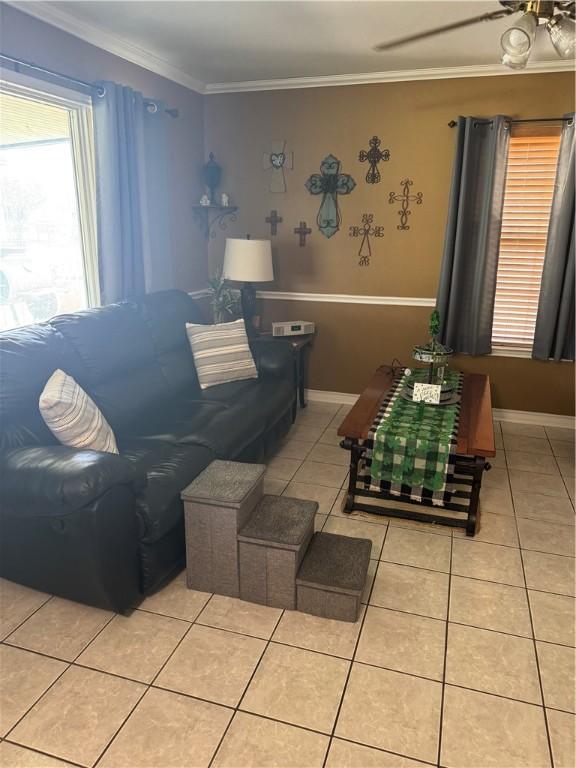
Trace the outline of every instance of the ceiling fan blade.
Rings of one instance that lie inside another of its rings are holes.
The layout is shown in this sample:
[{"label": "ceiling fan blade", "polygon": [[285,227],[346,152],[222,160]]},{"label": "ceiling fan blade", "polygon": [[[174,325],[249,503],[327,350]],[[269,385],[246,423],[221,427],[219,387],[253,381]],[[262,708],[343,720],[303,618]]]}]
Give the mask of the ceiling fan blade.
[{"label": "ceiling fan blade", "polygon": [[387,51],[405,44],[428,38],[439,34],[469,26],[482,22],[495,20],[503,18],[515,12],[512,8],[503,8],[503,9],[449,24],[426,31],[387,42],[380,43],[374,46],[374,50],[380,52]]}]

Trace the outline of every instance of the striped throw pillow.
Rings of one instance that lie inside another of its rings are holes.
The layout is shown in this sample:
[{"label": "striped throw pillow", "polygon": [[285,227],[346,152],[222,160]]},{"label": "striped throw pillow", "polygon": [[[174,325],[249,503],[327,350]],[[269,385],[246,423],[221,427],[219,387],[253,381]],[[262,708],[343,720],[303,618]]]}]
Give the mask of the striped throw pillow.
[{"label": "striped throw pillow", "polygon": [[240,319],[233,322],[211,325],[186,324],[186,331],[193,355],[199,382],[202,390],[220,384],[238,380],[257,378],[258,374],[248,342],[244,320]]},{"label": "striped throw pillow", "polygon": [[39,398],[39,409],[43,419],[54,436],[64,445],[76,448],[118,453],[118,449],[113,431],[101,412],[93,401],[74,379],[58,368],[48,380]]}]

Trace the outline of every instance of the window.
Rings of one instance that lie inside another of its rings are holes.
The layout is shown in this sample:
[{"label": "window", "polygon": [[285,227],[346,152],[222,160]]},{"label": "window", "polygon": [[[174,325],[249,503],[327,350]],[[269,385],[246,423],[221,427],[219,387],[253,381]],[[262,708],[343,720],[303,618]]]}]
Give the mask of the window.
[{"label": "window", "polygon": [[542,275],[560,143],[560,128],[529,129],[521,125],[512,127],[507,168],[502,229],[500,244],[492,336],[493,347],[529,354],[533,344]]},{"label": "window", "polygon": [[75,311],[98,303],[93,144],[90,102],[81,95],[47,85],[51,92],[40,92],[19,80],[0,83],[0,330],[45,320],[60,312]]}]

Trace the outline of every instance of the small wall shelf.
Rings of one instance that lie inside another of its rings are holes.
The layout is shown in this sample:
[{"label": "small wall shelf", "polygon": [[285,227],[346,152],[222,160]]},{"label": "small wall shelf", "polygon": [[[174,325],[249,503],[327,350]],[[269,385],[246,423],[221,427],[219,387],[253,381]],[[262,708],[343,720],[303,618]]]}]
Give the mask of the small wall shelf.
[{"label": "small wall shelf", "polygon": [[236,221],[236,213],[238,210],[238,206],[223,206],[216,204],[204,205],[196,204],[191,207],[197,220],[204,230],[204,237],[208,239],[216,237],[216,224],[222,231],[227,229],[227,219],[232,222]]}]

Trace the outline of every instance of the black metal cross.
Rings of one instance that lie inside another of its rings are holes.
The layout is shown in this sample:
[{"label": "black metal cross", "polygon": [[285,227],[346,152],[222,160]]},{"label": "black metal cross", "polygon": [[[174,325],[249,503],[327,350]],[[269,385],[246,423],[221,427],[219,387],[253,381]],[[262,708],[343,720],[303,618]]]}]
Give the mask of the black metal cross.
[{"label": "black metal cross", "polygon": [[359,226],[349,226],[349,237],[358,237],[362,234],[362,239],[358,253],[359,259],[359,266],[366,266],[370,265],[371,249],[370,237],[384,237],[384,226],[373,226],[374,214],[362,214],[362,224]]},{"label": "black metal cross", "polygon": [[380,150],[381,141],[379,137],[373,136],[369,142],[369,150],[361,150],[359,154],[359,161],[364,162],[368,161],[370,165],[365,178],[367,183],[374,184],[380,182],[381,178],[380,173],[377,166],[380,161],[388,161],[390,158],[390,153],[388,149]]},{"label": "black metal cross", "polygon": [[270,224],[271,235],[275,236],[277,233],[277,225],[283,221],[283,218],[278,216],[278,212],[276,210],[272,210],[269,216],[264,219],[266,223]]},{"label": "black metal cross", "polygon": [[399,196],[393,192],[389,192],[389,203],[400,202],[402,206],[398,212],[401,222],[397,227],[398,230],[408,230],[411,226],[407,223],[408,218],[411,214],[409,207],[410,202],[415,202],[416,206],[422,204],[423,200],[423,193],[420,192],[410,196],[410,187],[414,184],[412,179],[406,178],[400,182],[402,188],[402,192]]},{"label": "black metal cross", "polygon": [[299,235],[299,246],[303,248],[306,244],[306,236],[312,233],[312,229],[308,228],[305,221],[300,221],[299,227],[294,229],[294,233]]}]

